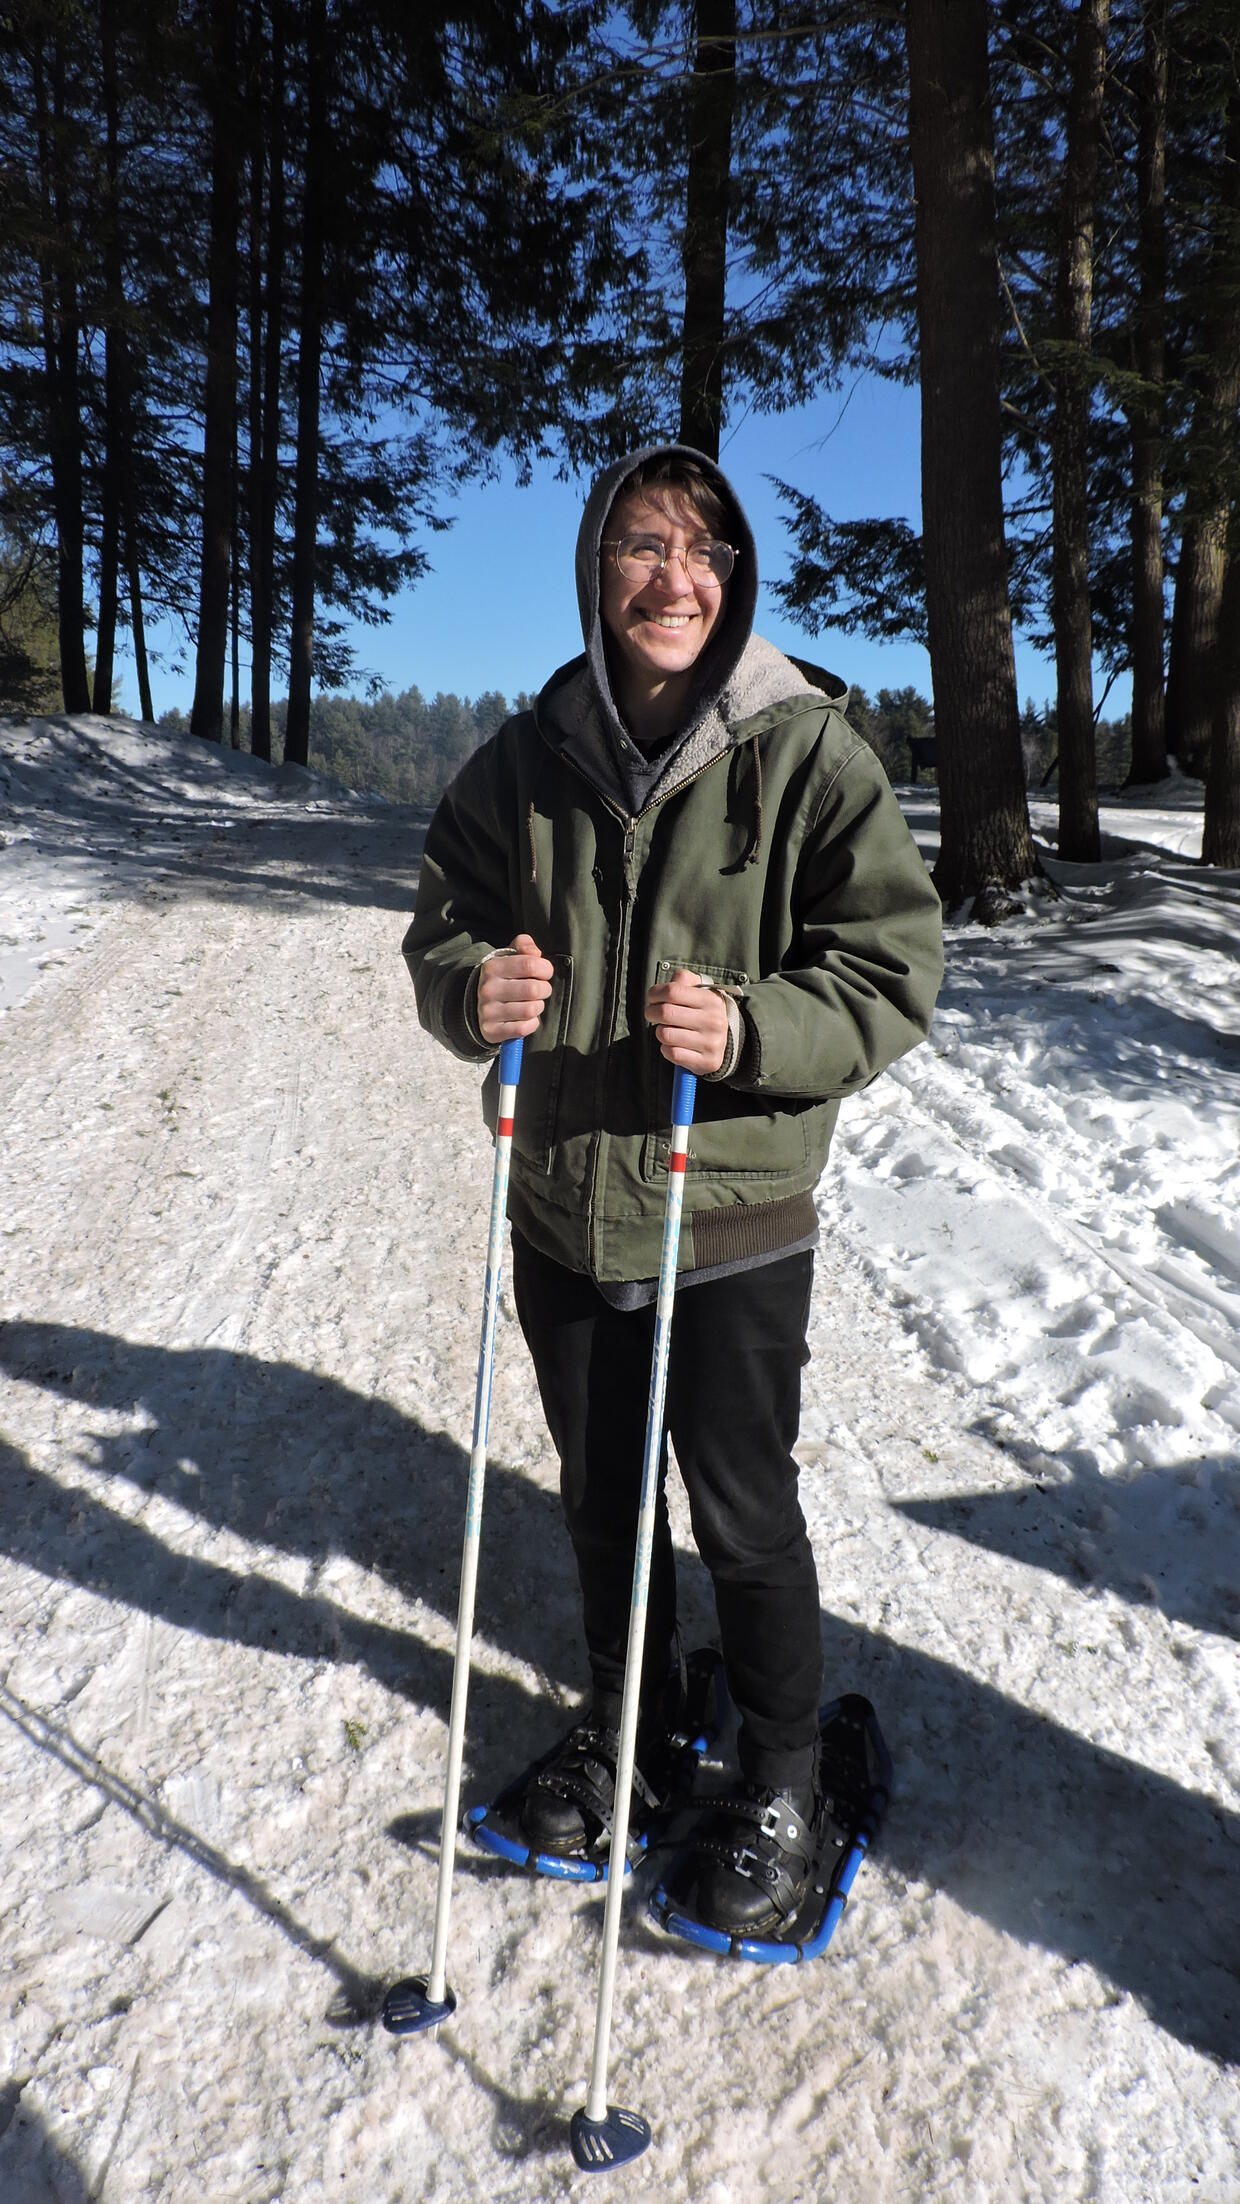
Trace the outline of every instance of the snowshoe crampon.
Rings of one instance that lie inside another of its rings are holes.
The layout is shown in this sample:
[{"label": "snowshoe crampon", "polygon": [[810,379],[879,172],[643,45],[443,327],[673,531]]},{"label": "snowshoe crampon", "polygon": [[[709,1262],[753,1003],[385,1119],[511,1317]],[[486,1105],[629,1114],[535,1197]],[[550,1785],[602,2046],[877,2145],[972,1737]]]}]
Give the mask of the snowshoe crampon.
[{"label": "snowshoe crampon", "polygon": [[[584,1738],[578,1749],[576,1729],[506,1786],[490,1804],[469,1808],[462,1827],[482,1848],[512,1864],[549,1878],[589,1883],[607,1880],[610,1862],[611,1806],[604,1781],[597,1783],[591,1764],[606,1756],[606,1732]],[[672,1735],[638,1756],[645,1769],[641,1782],[634,1781],[625,1873],[631,1872],[671,1813],[685,1804],[700,1762],[708,1754],[726,1719],[727,1699],[720,1656],[709,1647],[689,1656],[686,1666],[687,1691],[683,1716]],[[565,1853],[535,1850],[521,1828],[521,1812],[528,1790],[564,1753],[581,1763],[573,1772],[589,1798],[597,1834],[579,1850]],[[608,1773],[614,1778],[614,1743]]]},{"label": "snowshoe crampon", "polygon": [[880,1827],[890,1793],[891,1761],[870,1702],[857,1695],[846,1695],[822,1709],[820,1780],[826,1807],[813,1865],[802,1904],[778,1931],[752,1936],[733,1935],[692,1917],[677,1900],[677,1891],[691,1884],[694,1860],[691,1842],[678,1852],[649,1902],[652,1915],[667,1932],[712,1952],[767,1964],[792,1963],[821,1957],[837,1927],[857,1872]]}]

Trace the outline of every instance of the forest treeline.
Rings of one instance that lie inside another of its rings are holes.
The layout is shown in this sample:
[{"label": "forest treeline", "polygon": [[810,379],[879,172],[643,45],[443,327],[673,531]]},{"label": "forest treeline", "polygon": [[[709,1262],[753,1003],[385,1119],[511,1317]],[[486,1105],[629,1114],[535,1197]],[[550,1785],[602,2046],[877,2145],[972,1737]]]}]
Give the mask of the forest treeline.
[{"label": "forest treeline", "polygon": [[[382,796],[389,801],[431,807],[475,749],[496,731],[510,713],[524,709],[533,699],[521,693],[510,704],[500,692],[486,692],[473,700],[441,692],[428,701],[415,686],[395,695],[389,692],[365,699],[322,692],[310,699],[308,764],[347,788]],[[289,707],[287,696],[271,702],[272,756],[283,760]],[[158,725],[167,732],[189,733],[189,721],[183,713],[173,710],[161,714]],[[244,704],[239,713],[238,747],[251,748],[250,708]]]},{"label": "forest treeline", "polygon": [[279,739],[290,759],[309,758],[312,695],[348,686],[347,618],[377,621],[422,571],[452,483],[497,461],[580,470],[637,442],[673,434],[709,452],[746,410],[778,410],[869,372],[919,384],[922,415],[921,515],[834,516],[827,459],[781,487],[794,556],[781,601],[810,637],[830,629],[922,638],[930,654],[943,838],[936,879],[947,902],[1034,872],[1012,625],[1041,641],[1053,666],[1061,853],[1085,861],[1099,853],[1096,666],[1132,678],[1131,776],[1155,781],[1171,756],[1206,782],[1205,859],[1240,865],[1240,19],[1234,0],[532,0],[197,0],[16,0],[0,16],[6,100],[0,112],[0,678],[11,696],[37,677],[35,638],[54,622],[56,679],[68,709],[111,700],[118,634],[128,631],[144,716],[151,709],[145,635],[153,616],[180,620],[194,648],[193,731],[215,740],[246,723],[255,752],[272,755],[274,696],[288,692]]},{"label": "forest treeline", "polygon": [[[509,703],[500,692],[486,692],[473,700],[442,691],[428,701],[415,686],[395,695],[387,691],[364,699],[321,692],[310,702],[308,756],[309,766],[348,788],[403,803],[431,808],[475,749],[495,732],[509,715],[530,707],[534,698],[522,692]],[[938,761],[931,702],[910,685],[897,689],[882,688],[873,700],[860,688],[851,689],[847,706],[850,722],[876,752],[893,782],[934,780]],[[1054,709],[1040,710],[1028,699],[1021,715],[1022,758],[1029,787],[1045,786],[1055,775],[1058,751]],[[1098,723],[1098,755],[1100,784],[1114,788],[1123,783],[1131,764],[1131,722],[1126,718]],[[271,707],[272,758],[284,759],[289,699],[281,697]],[[188,716],[174,708],[161,714],[157,723],[166,733],[189,734]],[[242,705],[235,732],[238,748],[251,749],[250,706]]]}]

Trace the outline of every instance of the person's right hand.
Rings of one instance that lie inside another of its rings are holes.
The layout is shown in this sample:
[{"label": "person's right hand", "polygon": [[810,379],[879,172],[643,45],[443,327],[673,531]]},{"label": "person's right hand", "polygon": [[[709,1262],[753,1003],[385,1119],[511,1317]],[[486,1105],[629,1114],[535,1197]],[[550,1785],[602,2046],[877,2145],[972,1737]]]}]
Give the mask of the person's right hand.
[{"label": "person's right hand", "polygon": [[508,947],[487,958],[480,968],[477,996],[477,1018],[479,1030],[487,1044],[497,1045],[535,1032],[550,996],[555,967],[543,957],[531,935],[519,934]]}]

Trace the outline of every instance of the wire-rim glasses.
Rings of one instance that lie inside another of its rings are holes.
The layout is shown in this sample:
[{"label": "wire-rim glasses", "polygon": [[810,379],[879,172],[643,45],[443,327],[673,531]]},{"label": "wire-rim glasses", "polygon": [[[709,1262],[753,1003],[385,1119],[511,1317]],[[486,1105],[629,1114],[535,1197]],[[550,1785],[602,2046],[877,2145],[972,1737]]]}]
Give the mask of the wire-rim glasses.
[{"label": "wire-rim glasses", "polygon": [[705,537],[696,539],[686,547],[666,545],[658,535],[634,532],[617,539],[604,540],[602,548],[612,550],[618,571],[627,579],[636,582],[649,581],[662,574],[670,558],[679,556],[690,581],[701,587],[720,587],[730,576],[737,557],[736,548],[721,540]]}]

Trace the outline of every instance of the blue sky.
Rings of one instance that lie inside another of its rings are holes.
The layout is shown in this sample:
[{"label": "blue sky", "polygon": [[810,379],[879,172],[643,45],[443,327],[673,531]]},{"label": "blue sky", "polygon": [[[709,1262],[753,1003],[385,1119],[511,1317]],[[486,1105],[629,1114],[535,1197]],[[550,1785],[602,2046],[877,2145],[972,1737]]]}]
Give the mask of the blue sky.
[{"label": "blue sky", "polygon": [[[572,560],[586,484],[559,481],[549,466],[523,489],[508,474],[496,482],[468,485],[453,504],[454,526],[428,542],[433,571],[392,606],[389,626],[356,631],[358,664],[396,692],[415,684],[428,698],[441,690],[472,697],[494,689],[509,697],[538,688],[556,666],[580,650]],[[790,564],[790,544],[772,474],[811,494],[837,520],[891,514],[919,523],[919,394],[868,376],[791,414],[744,419],[726,434],[721,459],[754,526],[763,581],[780,577]],[[931,694],[929,656],[919,645],[874,642],[827,629],[815,637],[791,625],[766,587],[761,590],[757,625],[773,642],[822,664],[870,694],[910,684]],[[1054,694],[1053,664],[1017,638],[1018,694],[1039,704]],[[178,674],[169,665],[151,671],[156,713],[172,706],[188,711],[192,695],[192,666]],[[126,704],[132,709],[137,692],[131,663],[122,662],[120,673]],[[1107,701],[1108,717],[1127,709],[1127,685],[1117,684]],[[248,669],[243,656],[241,694],[248,695]],[[366,686],[360,669],[354,692]]]}]

